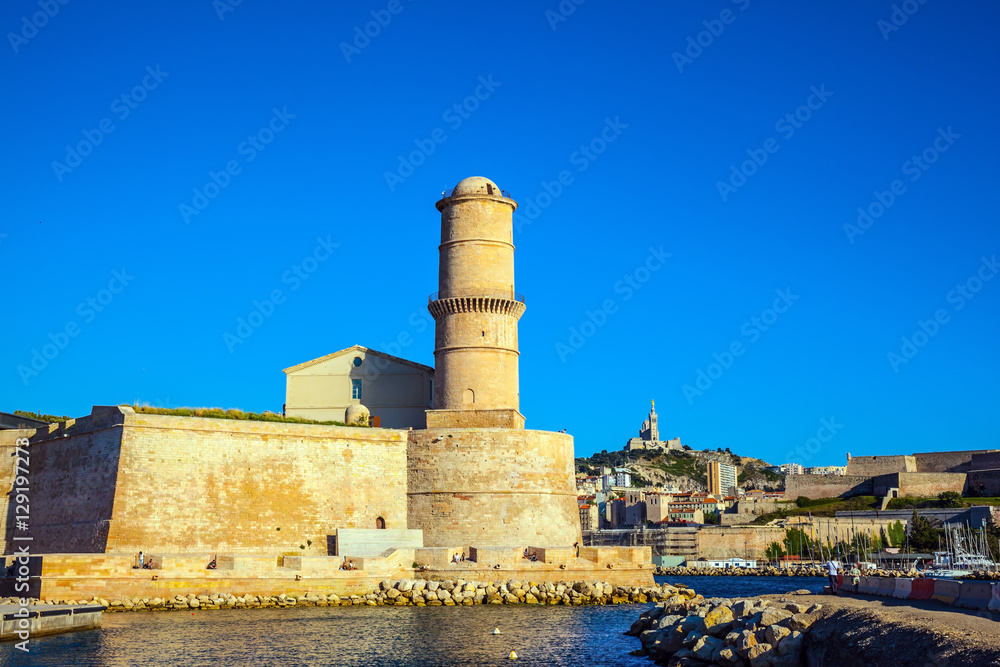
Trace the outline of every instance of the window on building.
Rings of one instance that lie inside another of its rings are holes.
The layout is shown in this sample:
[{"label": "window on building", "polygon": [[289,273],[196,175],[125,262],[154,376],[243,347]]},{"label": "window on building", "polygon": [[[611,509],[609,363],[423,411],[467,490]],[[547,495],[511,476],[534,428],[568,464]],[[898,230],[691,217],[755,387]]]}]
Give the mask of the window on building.
[{"label": "window on building", "polygon": [[351,399],[362,400],[362,380],[358,379],[354,379],[352,382],[352,388]]},{"label": "window on building", "polygon": [[355,367],[359,367],[362,365],[363,361],[364,360],[360,357],[355,357],[353,360],[353,366]]},{"label": "window on building", "polygon": [[432,377],[429,381],[429,402],[433,405],[434,395],[434,381]]}]

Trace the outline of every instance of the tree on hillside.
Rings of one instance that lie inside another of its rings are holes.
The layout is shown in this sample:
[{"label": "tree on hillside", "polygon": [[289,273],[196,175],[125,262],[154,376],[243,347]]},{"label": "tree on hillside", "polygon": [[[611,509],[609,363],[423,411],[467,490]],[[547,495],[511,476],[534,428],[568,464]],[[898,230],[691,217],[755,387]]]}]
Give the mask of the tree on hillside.
[{"label": "tree on hillside", "polygon": [[765,550],[765,555],[768,560],[777,560],[785,555],[784,551],[780,543],[776,542],[772,542]]},{"label": "tree on hillside", "polygon": [[894,547],[899,547],[904,545],[906,540],[906,531],[905,527],[898,519],[895,523],[889,524],[887,533],[889,544]]},{"label": "tree on hillside", "polygon": [[911,551],[916,551],[931,552],[939,547],[941,531],[933,527],[928,519],[921,516],[915,509],[910,524],[909,542]]}]

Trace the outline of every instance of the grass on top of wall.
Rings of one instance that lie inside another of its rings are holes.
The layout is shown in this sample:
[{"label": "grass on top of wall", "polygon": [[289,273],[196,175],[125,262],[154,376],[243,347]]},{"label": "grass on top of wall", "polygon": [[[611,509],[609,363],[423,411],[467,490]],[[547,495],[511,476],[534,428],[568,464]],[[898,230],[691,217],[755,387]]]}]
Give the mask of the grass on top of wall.
[{"label": "grass on top of wall", "polygon": [[208,408],[164,408],[134,404],[130,406],[136,413],[206,418],[226,419],[271,422],[324,425],[347,426],[344,422],[332,421],[319,421],[293,417],[288,417],[269,412],[261,413],[248,412],[236,409]]}]

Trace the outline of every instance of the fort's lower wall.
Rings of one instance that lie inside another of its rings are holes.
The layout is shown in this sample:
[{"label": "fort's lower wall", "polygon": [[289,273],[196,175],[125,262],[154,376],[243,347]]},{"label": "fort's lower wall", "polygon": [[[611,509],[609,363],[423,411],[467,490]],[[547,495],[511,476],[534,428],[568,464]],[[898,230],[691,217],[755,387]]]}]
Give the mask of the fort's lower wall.
[{"label": "fort's lower wall", "polygon": [[786,535],[785,529],[779,527],[761,526],[745,527],[703,527],[698,534],[698,557],[710,560],[733,558],[756,559],[766,559],[765,551],[772,542],[782,543]]},{"label": "fort's lower wall", "polygon": [[[190,553],[194,552],[327,554],[337,528],[375,528],[377,518],[383,517],[387,528],[406,528],[406,431],[136,414],[128,407],[95,408],[93,415],[35,435],[31,441],[31,532],[33,553],[139,552]],[[12,541],[6,541],[7,554],[12,552]]]},{"label": "fort's lower wall", "polygon": [[970,492],[982,497],[995,497],[1000,496],[1000,469],[995,470],[986,470],[969,472],[967,480],[967,487]]},{"label": "fort's lower wall", "polygon": [[875,495],[880,496],[887,495],[889,489],[898,487],[900,496],[909,497],[933,497],[950,490],[961,494],[965,490],[967,475],[963,473],[897,473],[899,474],[881,476],[875,480]]},{"label": "fort's lower wall", "polygon": [[[24,486],[18,483],[12,472],[3,482],[2,490],[8,502],[5,508],[5,553],[11,553],[25,542],[14,542],[14,535],[31,537],[30,550],[93,552],[104,550],[113,516],[121,447],[123,417],[117,409],[97,409],[90,417],[64,422],[33,431],[19,432],[20,437],[29,437],[28,455],[21,461],[26,474],[19,473],[27,483],[25,495],[28,501],[27,531],[17,530],[17,506],[22,503],[13,502]],[[4,452],[14,454],[14,441],[4,432]]]},{"label": "fort's lower wall", "polygon": [[569,435],[542,431],[497,429],[455,429],[441,428],[409,432],[408,469],[409,528],[423,530],[425,547],[464,545],[502,546],[567,546],[582,540],[573,463],[573,439]]}]

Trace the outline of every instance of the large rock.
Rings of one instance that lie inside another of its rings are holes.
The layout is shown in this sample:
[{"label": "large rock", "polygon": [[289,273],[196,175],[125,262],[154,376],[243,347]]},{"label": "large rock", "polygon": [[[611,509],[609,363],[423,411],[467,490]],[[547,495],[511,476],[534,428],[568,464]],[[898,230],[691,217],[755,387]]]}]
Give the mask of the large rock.
[{"label": "large rock", "polygon": [[800,614],[796,614],[789,619],[788,626],[791,630],[803,632],[811,626],[819,617],[811,614],[801,613]]},{"label": "large rock", "polygon": [[769,644],[758,644],[749,650],[747,657],[752,667],[768,667],[772,664],[773,656],[770,655],[774,648]]},{"label": "large rock", "polygon": [[716,662],[724,667],[741,667],[744,665],[744,661],[734,648],[725,645],[718,653],[716,658]]},{"label": "large rock", "polygon": [[773,648],[777,648],[782,639],[791,634],[791,631],[787,628],[780,625],[772,624],[766,628],[765,633],[766,638]]},{"label": "large rock", "polygon": [[720,638],[724,637],[733,629],[734,621],[731,610],[725,606],[719,606],[706,614],[704,623],[707,633],[715,637]]},{"label": "large rock", "polygon": [[778,653],[782,656],[800,656],[802,649],[805,635],[799,632],[795,631],[781,640],[778,646]]},{"label": "large rock", "polygon": [[749,653],[752,648],[757,646],[758,642],[754,632],[746,629],[740,632],[740,636],[736,641],[734,645],[737,651],[741,657],[749,659]]},{"label": "large rock", "polygon": [[722,640],[711,636],[703,636],[693,645],[692,650],[695,657],[706,662],[714,662],[719,652],[724,646]]},{"label": "large rock", "polygon": [[778,624],[792,616],[792,613],[785,610],[781,610],[773,608],[767,608],[751,617],[758,627],[766,627],[771,625]]},{"label": "large rock", "polygon": [[652,627],[655,627],[661,629],[672,627],[684,618],[683,616],[672,614],[664,615],[659,617]]}]

